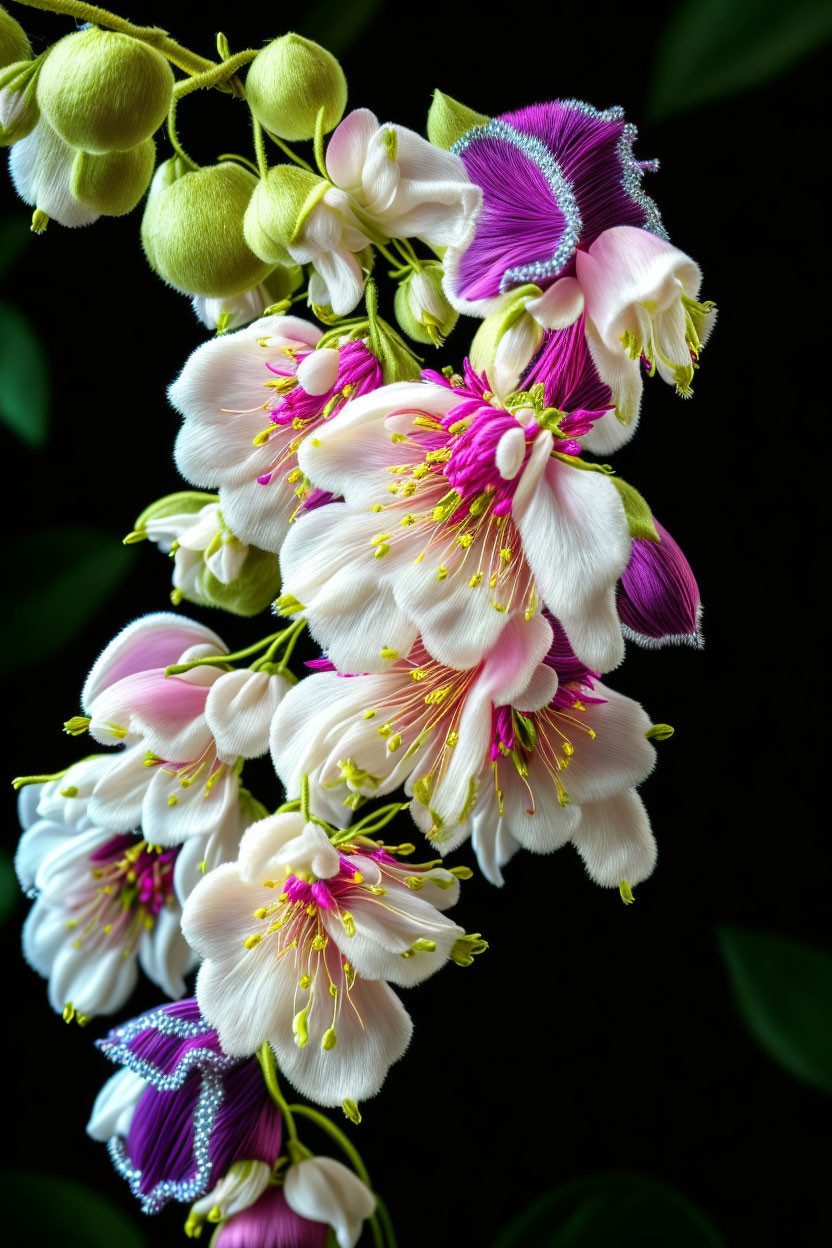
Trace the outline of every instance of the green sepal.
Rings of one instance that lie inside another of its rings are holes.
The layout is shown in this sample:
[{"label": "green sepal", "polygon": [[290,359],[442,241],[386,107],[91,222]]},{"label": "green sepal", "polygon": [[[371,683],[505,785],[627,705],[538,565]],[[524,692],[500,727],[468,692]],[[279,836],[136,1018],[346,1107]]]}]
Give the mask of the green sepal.
[{"label": "green sepal", "polygon": [[195,514],[205,506],[219,501],[219,495],[195,491],[181,491],[163,497],[148,505],[135,521],[134,530],[141,533],[150,521],[165,518],[171,515],[182,514]]},{"label": "green sepal", "polygon": [[191,597],[183,591],[183,596],[195,602],[216,607],[240,616],[253,616],[264,610],[274,600],[281,583],[278,557],[274,554],[250,546],[238,578],[228,584],[221,583],[205,565],[198,576],[198,586],[200,597]]},{"label": "green sepal", "polygon": [[282,164],[272,167],[254,189],[245,212],[243,226],[246,242],[253,252],[265,261],[291,266],[294,262],[288,250],[288,245],[295,237],[309,213],[328,188],[329,184],[317,175],[294,165]]},{"label": "green sepal", "polygon": [[428,140],[434,145],[448,151],[458,139],[475,127],[486,124],[490,118],[471,109],[436,88],[428,114],[427,125]]},{"label": "green sepal", "polygon": [[619,477],[614,476],[609,478],[617,490],[621,499],[627,519],[631,537],[644,539],[657,543],[661,540],[655,526],[651,510],[643,496],[633,487]]},{"label": "green sepal", "polygon": [[268,809],[247,789],[239,786],[239,812],[244,828],[267,817],[269,813]]},{"label": "green sepal", "polygon": [[365,294],[368,317],[368,344],[371,351],[377,358],[381,367],[384,385],[400,381],[415,380],[420,379],[422,360],[410,348],[396,331],[382,318],[377,315],[377,290],[373,281],[368,281],[365,290]]}]

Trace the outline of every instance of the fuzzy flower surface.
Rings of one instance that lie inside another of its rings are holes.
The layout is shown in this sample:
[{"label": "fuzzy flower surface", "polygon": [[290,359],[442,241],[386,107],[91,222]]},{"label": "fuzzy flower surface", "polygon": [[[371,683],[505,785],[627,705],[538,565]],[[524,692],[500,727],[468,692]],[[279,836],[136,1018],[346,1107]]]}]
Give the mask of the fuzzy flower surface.
[{"label": "fuzzy flower surface", "polygon": [[455,875],[431,863],[426,867],[406,866],[374,842],[334,845],[322,828],[295,813],[276,814],[252,826],[241,841],[239,861],[216,869],[194,890],[185,908],[182,928],[190,944],[204,960],[197,980],[197,995],[203,1015],[216,1027],[224,1050],[234,1056],[250,1056],[268,1039],[283,1075],[303,1094],[324,1105],[340,1105],[344,1099],[363,1100],[377,1093],[390,1065],[405,1052],[412,1029],[410,1018],[386,981],[403,986],[417,984],[444,965],[464,931],[440,912],[455,901],[459,887]]}]

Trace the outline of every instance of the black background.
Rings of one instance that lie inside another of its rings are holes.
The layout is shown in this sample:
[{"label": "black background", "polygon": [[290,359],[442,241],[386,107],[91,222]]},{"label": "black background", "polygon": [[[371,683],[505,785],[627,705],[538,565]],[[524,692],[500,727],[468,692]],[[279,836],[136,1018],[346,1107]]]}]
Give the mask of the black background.
[{"label": "black background", "polygon": [[[457,917],[489,938],[491,950],[469,970],[452,967],[404,999],[416,1022],[414,1042],[353,1134],[396,1221],[401,1245],[489,1245],[496,1230],[549,1185],[618,1167],[669,1181],[705,1209],[732,1246],[826,1243],[817,1227],[827,1200],[830,1103],[783,1072],[758,1051],[737,1016],[714,938],[715,924],[737,922],[827,946],[828,830],[814,811],[828,768],[821,750],[825,579],[818,549],[820,520],[827,510],[828,283],[819,270],[825,225],[820,206],[828,159],[823,132],[830,59],[819,54],[769,86],[659,125],[645,124],[646,89],[666,5],[504,6],[500,13],[446,3],[425,7],[383,4],[342,59],[354,105],[421,130],[434,85],[491,115],[543,98],[578,96],[602,108],[620,102],[640,128],[637,155],[662,158],[662,172],[648,179],[675,244],[697,257],[721,314],[689,402],[658,382],[647,385],[640,433],[614,460],[685,549],[698,576],[705,605],[705,650],[630,651],[610,683],[677,728],[644,790],[660,849],[658,868],[631,908],[591,884],[568,848],[553,858],[517,857],[501,892],[476,879],[464,886]],[[139,214],[74,232],[54,226],[33,242],[6,289],[37,325],[50,356],[54,391],[53,430],[45,452],[28,452],[3,432],[3,558],[18,535],[67,521],[97,524],[120,536],[151,499],[180,487],[170,454],[177,423],[163,390],[204,335],[185,299],[164,287],[146,266],[138,245]],[[84,1126],[93,1096],[111,1068],[91,1050],[102,1021],[81,1032],[50,1013],[43,984],[22,964],[12,923],[6,927],[3,969],[6,1075],[26,1096],[12,1128],[2,1131],[6,1164],[59,1172],[90,1184],[141,1216]],[[79,642],[9,683],[4,702],[6,775],[56,769],[85,751],[61,733],[62,720],[76,712],[84,673],[100,648],[133,615],[168,608],[168,565],[151,547],[135,548],[133,573]],[[224,28],[234,51],[293,27],[325,38],[326,26],[304,23],[305,5],[136,3],[124,16],[164,25],[189,46],[214,56],[213,32]],[[249,151],[245,106],[214,92],[182,103],[179,128],[185,146],[206,164],[223,150]],[[70,27],[68,21],[11,6],[40,48]],[[258,634],[259,625],[192,610],[239,646]],[[181,1213],[174,1209],[146,1228],[154,1245],[182,1244]],[[441,359],[458,363],[475,324],[464,323]],[[6,181],[0,188],[2,210],[29,215]],[[271,806],[280,799],[263,769],[258,794]],[[145,987],[127,1014],[156,1004],[157,993]],[[3,833],[9,849],[17,836],[11,799]]]}]

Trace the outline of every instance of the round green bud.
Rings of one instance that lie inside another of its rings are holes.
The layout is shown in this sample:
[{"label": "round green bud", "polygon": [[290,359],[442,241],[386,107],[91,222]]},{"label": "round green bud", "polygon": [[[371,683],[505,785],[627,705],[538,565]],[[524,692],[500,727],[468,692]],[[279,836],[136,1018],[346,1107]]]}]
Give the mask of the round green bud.
[{"label": "round green bud", "polygon": [[243,218],[258,180],[248,170],[230,161],[187,172],[178,158],[173,158],[160,165],[153,179],[141,226],[142,243],[150,265],[164,280],[183,293],[211,298],[227,298],[250,290],[266,279],[272,267],[250,249],[243,232]]},{"label": "round green bud", "polygon": [[61,137],[72,146],[97,154],[135,147],[153,134],[165,119],[170,106],[174,81],[173,73],[166,59],[154,48],[126,35],[93,27],[65,37],[48,52],[38,80],[38,100],[41,110]]},{"label": "round green bud", "polygon": [[252,113],[265,128],[284,140],[299,141],[314,138],[319,110],[324,109],[323,131],[328,133],[338,124],[343,115],[347,99],[347,83],[339,62],[323,47],[294,33],[289,33],[268,44],[251,63],[245,82],[246,96]]},{"label": "round green bud", "polygon": [[70,186],[73,195],[85,206],[103,215],[120,216],[130,212],[136,207],[150,184],[155,164],[156,148],[153,138],[149,138],[132,149],[97,155],[82,151],[76,153],[71,173]]},{"label": "round green bud", "polygon": [[40,116],[33,79],[33,63],[28,61],[14,63],[6,67],[0,76],[0,146],[10,146],[30,134],[39,120]]},{"label": "round green bud", "polygon": [[427,133],[429,141],[435,146],[447,150],[470,129],[488,122],[489,118],[485,115],[478,113],[436,89],[427,119]]},{"label": "round green bud", "polygon": [[33,54],[29,40],[20,24],[8,13],[4,7],[0,5],[0,70],[16,62],[31,60]]},{"label": "round green bud", "polygon": [[453,330],[458,318],[458,313],[449,303],[442,286],[443,270],[440,264],[430,261],[418,271],[412,271],[397,289],[394,300],[394,308],[398,324],[408,336],[417,342],[441,346],[448,334]]},{"label": "round green bud", "polygon": [[264,260],[274,264],[292,265],[294,261],[287,250],[289,243],[296,239],[307,215],[326,192],[329,185],[324,179],[295,165],[279,165],[271,168],[265,178],[261,179],[252,195],[245,214],[244,231],[248,246]]}]

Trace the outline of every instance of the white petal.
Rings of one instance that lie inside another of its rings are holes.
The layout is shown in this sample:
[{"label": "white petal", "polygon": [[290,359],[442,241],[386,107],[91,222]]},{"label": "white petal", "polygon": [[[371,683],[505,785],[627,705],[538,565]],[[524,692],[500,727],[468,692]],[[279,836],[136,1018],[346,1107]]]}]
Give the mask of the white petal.
[{"label": "white petal", "polygon": [[349,190],[361,186],[361,176],[368,144],[379,126],[377,117],[367,109],[356,109],[347,114],[333,133],[326,150],[326,166],[329,177],[336,186]]},{"label": "white petal", "polygon": [[581,804],[605,800],[639,784],[649,775],[655,765],[656,749],[645,735],[652,722],[640,704],[596,681],[594,694],[606,701],[599,703],[586,702],[586,711],[580,714],[581,720],[596,733],[593,740],[581,733],[576,733],[573,740],[575,751],[563,780],[573,802]]},{"label": "white petal", "polygon": [[337,349],[324,348],[312,352],[299,364],[296,375],[299,383],[309,395],[323,395],[332,390],[336,382],[339,370],[340,357]]},{"label": "white petal", "polygon": [[273,856],[289,843],[294,843],[303,833],[305,821],[300,812],[280,812],[256,821],[247,828],[240,843],[237,867],[243,882],[251,884],[260,884],[267,879],[272,879],[283,874]]},{"label": "white petal", "polygon": [[506,480],[513,480],[522,467],[525,455],[526,441],[523,429],[519,425],[506,431],[500,439],[495,452],[495,463],[502,478]]},{"label": "white petal", "polygon": [[339,1248],[354,1248],[362,1232],[364,1220],[373,1214],[376,1204],[373,1194],[354,1172],[333,1158],[322,1156],[311,1158],[290,1166],[285,1176],[284,1193],[288,1205],[297,1214],[312,1221],[329,1225],[334,1231]]},{"label": "white petal", "polygon": [[138,618],[125,627],[105,648],[94,664],[86,681],[82,696],[82,704],[86,710],[104,689],[125,677],[138,672],[176,664],[187,647],[199,644],[207,644],[213,647],[212,653],[225,653],[227,648],[215,632],[182,616],[162,612],[149,614]]},{"label": "white petal", "polygon": [[560,330],[574,323],[584,310],[584,296],[579,281],[573,277],[564,277],[556,281],[540,296],[528,302],[527,309],[545,329]]},{"label": "white petal", "polygon": [[607,801],[583,805],[581,822],[572,839],[583,859],[589,876],[602,887],[618,887],[624,880],[632,885],[640,883],[652,873],[656,859],[656,846],[644,806],[635,792],[629,791]]},{"label": "white petal", "polygon": [[76,829],[63,823],[42,819],[29,826],[21,838],[15,857],[15,868],[21,887],[25,892],[29,892],[34,886],[41,864],[54,853],[60,854],[67,842],[77,835]]},{"label": "white petal", "polygon": [[88,225],[97,220],[99,214],[82,205],[71,192],[70,183],[75,150],[63,141],[42,116],[29,135],[15,143],[11,150],[9,164],[12,180],[18,193],[24,201],[34,206],[63,226],[73,228]]},{"label": "white petal", "polygon": [[205,705],[205,717],[216,743],[219,757],[232,763],[237,757],[256,758],[268,751],[270,725],[278,706],[290,687],[284,676],[239,669],[222,675],[212,686]]},{"label": "white petal", "polygon": [[146,791],[153,778],[153,770],[144,766],[146,751],[145,744],[141,743],[111,758],[110,765],[95,785],[89,804],[89,814],[98,825],[110,828],[115,833],[134,831],[140,827],[142,818],[142,805]]},{"label": "white petal", "polygon": [[169,999],[178,999],[185,995],[186,987],[184,976],[196,966],[196,958],[190,949],[182,934],[180,925],[181,911],[178,904],[164,906],[157,917],[154,927],[142,935],[139,944],[139,961],[143,971],[153,983],[157,984]]},{"label": "white petal", "polygon": [[126,1139],[136,1105],[148,1086],[145,1080],[130,1069],[125,1068],[120,1070],[104,1084],[97,1096],[86,1129],[88,1135],[99,1142],[108,1142],[114,1135]]}]

